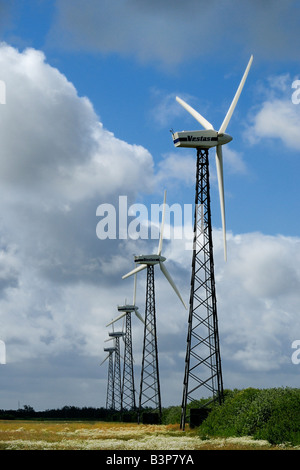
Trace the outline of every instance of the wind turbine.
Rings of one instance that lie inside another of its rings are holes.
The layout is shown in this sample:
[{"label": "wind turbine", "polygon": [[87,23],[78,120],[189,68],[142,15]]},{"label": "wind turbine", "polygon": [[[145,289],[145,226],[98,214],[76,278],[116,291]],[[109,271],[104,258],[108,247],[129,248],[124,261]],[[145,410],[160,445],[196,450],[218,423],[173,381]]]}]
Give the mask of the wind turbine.
[{"label": "wind turbine", "polygon": [[187,308],[172,278],[164,264],[166,258],[161,255],[162,251],[163,240],[164,222],[165,218],[166,202],[166,191],[165,189],[164,194],[163,211],[162,216],[162,220],[160,230],[160,236],[157,253],[156,254],[135,256],[135,262],[141,265],[122,277],[124,279],[145,269],[155,265],[159,264],[161,270],[179,298],[185,308]]},{"label": "wind turbine", "polygon": [[113,350],[114,354],[113,377],[112,384],[113,382],[113,409],[120,411],[122,411],[122,402],[121,379],[121,369],[120,356],[121,358],[120,349],[120,338],[124,337],[125,333],[122,331],[115,332],[114,330],[109,333],[109,337],[106,341],[114,340],[114,347],[109,349]]},{"label": "wind turbine", "polygon": [[128,305],[125,301],[125,305],[118,306],[118,311],[119,311],[123,312],[109,323],[106,325],[107,327],[116,322],[120,319],[124,317],[127,313],[135,313],[135,314],[140,321],[144,324],[144,320],[142,316],[139,312],[138,310],[138,306],[136,306],[136,285],[137,279],[135,273],[134,282],[134,286],[133,303]]},{"label": "wind turbine", "polygon": [[112,332],[108,335],[114,339],[115,346],[114,361],[114,395],[115,409],[122,412],[122,396],[121,383],[121,379],[120,346],[120,338],[123,338],[125,334],[123,331],[116,332]]},{"label": "wind turbine", "polygon": [[101,362],[100,367],[107,359],[109,360],[108,371],[107,393],[106,400],[106,409],[110,409],[113,410],[115,409],[114,392],[114,366],[113,355],[116,350],[115,346],[110,348],[104,348],[104,351],[109,353],[108,354],[105,359]]},{"label": "wind turbine", "polygon": [[186,309],[185,304],[176,286],[164,264],[166,258],[162,256],[163,234],[166,205],[166,190],[164,196],[162,219],[160,230],[160,235],[157,254],[135,256],[135,261],[139,266],[127,274],[122,277],[124,279],[141,271],[147,268],[147,278],[144,333],[142,365],[141,374],[139,401],[138,420],[140,420],[142,409],[146,407],[153,407],[152,419],[156,413],[158,423],[161,421],[161,401],[158,358],[157,336],[156,327],[155,288],[154,275],[154,266],[159,264],[161,270]]},{"label": "wind turbine", "polygon": [[134,379],[133,362],[132,339],[131,316],[133,312],[144,325],[144,320],[138,311],[138,307],[136,305],[136,291],[137,273],[134,276],[134,284],[133,303],[128,305],[125,301],[125,305],[118,306],[118,311],[124,312],[109,323],[108,326],[125,317],[125,332],[124,343],[125,341],[124,352],[123,378],[122,385],[122,403],[123,409],[136,410],[135,392]]},{"label": "wind turbine", "polygon": [[224,251],[224,259],[227,260],[223,165],[223,157],[222,150],[223,146],[231,141],[232,137],[225,133],[243,88],[253,60],[252,54],[240,83],[226,115],[218,131],[214,129],[213,125],[198,112],[180,98],[176,97],[177,102],[187,111],[203,126],[204,130],[172,132],[173,143],[176,147],[197,148],[197,157],[195,199],[194,235],[189,317],[188,324],[187,345],[182,406],[181,427],[185,427],[187,401],[194,402],[201,397],[195,395],[202,386],[212,394],[213,400],[223,401],[223,387],[219,341],[215,285],[210,198],[209,171],[208,150],[216,146],[216,162],[222,222]]}]

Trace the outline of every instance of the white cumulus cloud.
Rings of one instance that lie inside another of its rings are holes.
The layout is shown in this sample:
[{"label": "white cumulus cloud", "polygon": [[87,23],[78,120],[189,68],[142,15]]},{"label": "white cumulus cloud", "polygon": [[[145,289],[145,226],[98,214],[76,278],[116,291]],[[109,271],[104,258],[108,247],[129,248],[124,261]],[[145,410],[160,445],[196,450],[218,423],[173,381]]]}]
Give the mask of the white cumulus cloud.
[{"label": "white cumulus cloud", "polygon": [[300,120],[300,106],[293,103],[292,95],[294,91],[292,85],[294,81],[290,75],[286,74],[285,75],[273,76],[266,80],[265,84],[258,89],[262,95],[262,100],[258,107],[253,112],[251,120],[252,122],[246,132],[248,139],[253,143],[266,138],[280,140],[289,149],[300,150],[299,136]]},{"label": "white cumulus cloud", "polygon": [[[48,64],[45,55],[40,51],[31,48],[20,51],[2,42],[0,46],[0,59],[1,77],[6,85],[6,104],[1,106],[0,147],[1,218],[0,223],[0,285],[1,339],[6,342],[8,361],[18,361],[68,349],[85,349],[85,344],[91,344],[87,338],[90,328],[81,328],[81,319],[84,312],[87,325],[96,321],[93,312],[102,297],[97,325],[106,312],[106,287],[95,289],[95,285],[105,284],[107,271],[101,269],[112,248],[102,245],[96,235],[96,208],[103,202],[115,202],[120,194],[126,194],[132,200],[138,192],[151,191],[152,157],[145,148],[120,140],[100,122],[89,99],[78,95],[77,90],[59,70]],[[113,276],[121,283],[121,273],[114,271]],[[72,302],[79,291],[81,295],[81,301]],[[94,353],[96,347],[92,346],[86,350]]]}]

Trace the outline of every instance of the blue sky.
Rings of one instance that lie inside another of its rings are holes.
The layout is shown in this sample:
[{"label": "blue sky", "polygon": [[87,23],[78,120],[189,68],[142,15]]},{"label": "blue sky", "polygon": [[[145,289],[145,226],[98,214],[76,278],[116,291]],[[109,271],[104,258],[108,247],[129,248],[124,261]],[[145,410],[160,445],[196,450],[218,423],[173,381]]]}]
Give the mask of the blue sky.
[{"label": "blue sky", "polygon": [[[6,104],[1,106],[0,170],[2,187],[0,238],[1,247],[0,290],[0,338],[6,345],[7,363],[1,367],[1,408],[16,408],[20,402],[41,409],[66,405],[105,406],[106,368],[100,364],[107,335],[106,323],[116,314],[116,305],[131,297],[132,283],[120,277],[133,267],[132,254],[156,248],[157,240],[99,240],[96,235],[96,208],[103,203],[117,205],[120,194],[128,196],[128,204],[143,203],[148,207],[163,201],[163,191],[167,188],[167,204],[192,204],[194,199],[195,151],[174,148],[169,130],[198,129],[200,125],[175,102],[175,95],[181,96],[218,128],[223,120],[251,54],[254,60],[242,94],[227,130],[234,138],[224,150],[225,195],[228,238],[228,262],[223,261],[220,214],[214,151],[210,152],[212,208],[221,348],[225,386],[229,388],[251,386],[298,386],[300,366],[292,363],[292,342],[299,339],[299,241],[300,104],[292,103],[293,82],[300,78],[299,51],[299,4],[295,1],[245,1],[229,0],[222,3],[187,0],[183,9],[180,1],[89,0],[17,1],[0,3],[0,79],[6,83]],[[157,289],[160,362],[165,381],[162,385],[163,406],[181,402],[187,317],[163,278],[158,277]],[[191,253],[179,242],[171,239],[165,243],[168,267],[184,298],[188,303]],[[141,327],[134,323],[136,364],[141,356]],[[145,279],[140,275],[137,301],[143,314]],[[138,364],[135,379],[139,383]],[[170,331],[170,315],[174,320]]]}]

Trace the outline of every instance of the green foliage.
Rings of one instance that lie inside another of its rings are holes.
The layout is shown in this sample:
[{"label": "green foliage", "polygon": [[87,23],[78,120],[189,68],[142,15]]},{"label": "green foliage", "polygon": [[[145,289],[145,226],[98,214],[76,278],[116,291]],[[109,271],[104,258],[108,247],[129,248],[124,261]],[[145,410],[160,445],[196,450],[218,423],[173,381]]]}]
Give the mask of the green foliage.
[{"label": "green foliage", "polygon": [[250,388],[242,390],[226,391],[224,405],[215,405],[209,416],[198,429],[201,436],[252,436],[256,439],[264,439],[273,444],[288,443],[295,445],[300,445],[300,389],[282,388],[264,389],[262,390]]},{"label": "green foliage", "polygon": [[167,408],[163,408],[162,413],[162,423],[165,424],[175,424],[180,423],[181,417],[181,407],[179,406],[172,406]]},{"label": "green foliage", "polygon": [[[170,407],[162,409],[162,424],[179,424],[181,420],[181,406],[170,406]],[[194,401],[192,405],[190,404],[187,405],[187,413],[189,413],[189,408],[191,407],[195,408],[199,408],[203,406],[207,401],[207,399],[200,399],[202,400]]]}]

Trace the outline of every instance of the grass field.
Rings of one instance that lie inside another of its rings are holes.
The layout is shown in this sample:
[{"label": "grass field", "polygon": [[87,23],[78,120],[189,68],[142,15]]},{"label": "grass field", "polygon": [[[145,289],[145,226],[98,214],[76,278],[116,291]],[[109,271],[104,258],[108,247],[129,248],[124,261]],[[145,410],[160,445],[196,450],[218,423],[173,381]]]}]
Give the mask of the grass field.
[{"label": "grass field", "polygon": [[[214,449],[223,450],[275,450],[286,449],[285,446],[272,446],[266,441],[253,440],[249,437],[237,438],[218,438],[201,440],[196,431],[187,429],[184,433],[180,430],[178,425],[141,425],[129,423],[118,423],[75,421],[66,421],[0,420],[0,450],[210,450]],[[299,450],[299,447],[293,449]]]}]

